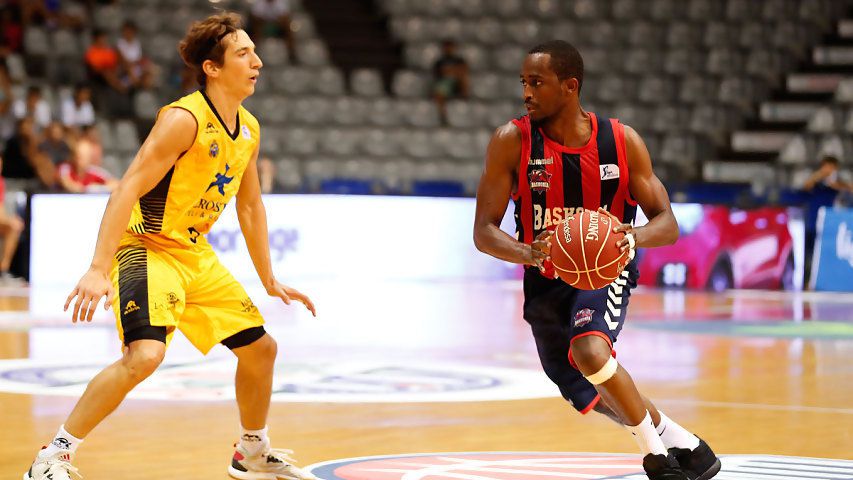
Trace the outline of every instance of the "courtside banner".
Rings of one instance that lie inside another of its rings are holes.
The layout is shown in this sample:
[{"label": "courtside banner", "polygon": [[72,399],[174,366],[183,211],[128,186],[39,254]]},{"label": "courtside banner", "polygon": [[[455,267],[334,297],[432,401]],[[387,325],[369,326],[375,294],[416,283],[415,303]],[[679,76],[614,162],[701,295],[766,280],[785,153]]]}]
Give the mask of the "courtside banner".
[{"label": "courtside banner", "polygon": [[853,291],[853,210],[834,208],[821,208],[818,214],[817,237],[815,244],[812,273],[810,281],[813,290],[834,291]]},{"label": "courtside banner", "polygon": [[[271,195],[264,198],[268,221],[270,252],[274,271],[281,279],[393,280],[492,280],[518,277],[517,267],[478,252],[473,244],[474,199],[464,198],[310,195]],[[91,262],[101,218],[107,201],[107,195],[35,195],[32,200],[31,247],[31,285],[71,290]],[[225,210],[207,237],[220,259],[239,281],[250,283],[257,282],[257,274],[248,252],[232,202]],[[514,230],[512,212],[509,208],[501,227],[511,234]]]}]

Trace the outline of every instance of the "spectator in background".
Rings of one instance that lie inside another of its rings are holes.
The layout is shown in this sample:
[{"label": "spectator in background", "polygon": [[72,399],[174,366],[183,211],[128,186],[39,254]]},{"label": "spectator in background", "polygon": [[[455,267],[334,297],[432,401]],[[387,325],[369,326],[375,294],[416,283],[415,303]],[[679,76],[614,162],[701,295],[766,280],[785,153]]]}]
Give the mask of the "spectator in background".
[{"label": "spectator in background", "polygon": [[154,65],[143,53],[141,43],[137,35],[138,30],[135,24],[131,21],[125,21],[121,29],[121,36],[117,42],[117,47],[123,68],[127,75],[130,83],[134,88],[150,89],[152,86],[153,71]]},{"label": "spectator in background", "polygon": [[249,22],[249,32],[253,39],[270,37],[283,38],[287,47],[291,63],[297,64],[298,60],[291,23],[291,8],[289,0],[255,0],[251,8]]},{"label": "spectator in background", "polygon": [[120,68],[120,58],[118,53],[110,43],[106,32],[99,29],[95,29],[92,34],[92,42],[85,54],[85,61],[93,81],[101,85],[107,86],[116,91],[123,94],[128,91],[127,85],[121,81]]},{"label": "spectator in background", "polygon": [[67,127],[79,133],[82,127],[95,124],[95,115],[93,106],[91,102],[91,88],[85,84],[78,84],[75,88],[72,97],[64,99],[62,105],[62,123]]},{"label": "spectator in background", "polygon": [[[10,266],[18,244],[21,234],[24,229],[24,224],[22,219],[18,216],[14,214],[7,214],[5,207],[5,179],[0,175],[0,237],[3,241],[2,255],[0,253],[0,285],[4,285],[25,284],[23,280],[10,274]],[[0,155],[0,171],[3,167],[3,157]]]},{"label": "spectator in background", "polygon": [[48,127],[45,131],[44,138],[38,147],[39,152],[47,157],[53,165],[59,165],[70,160],[72,153],[71,149],[65,137],[66,133],[65,129],[61,123],[54,121]]},{"label": "spectator in background", "polygon": [[80,136],[80,140],[86,140],[89,144],[91,165],[98,166],[102,166],[103,152],[102,144],[99,132],[95,125],[91,124],[82,128]]},{"label": "spectator in background", "polygon": [[63,190],[73,193],[102,192],[109,192],[117,185],[117,181],[104,169],[93,164],[96,148],[92,141],[84,137],[77,141],[71,160],[60,165],[58,169],[58,180]]},{"label": "spectator in background", "polygon": [[12,101],[11,80],[6,62],[0,62],[0,142],[4,141],[14,134],[15,124],[15,120],[12,105]]},{"label": "spectator in background", "polygon": [[36,190],[46,187],[52,187],[55,182],[55,168],[51,162],[37,150],[38,137],[34,129],[32,119],[26,117],[17,121],[15,133],[7,142],[3,153],[4,161],[2,168],[2,177],[9,179],[16,179],[26,181],[28,190]]},{"label": "spectator in background", "polygon": [[447,99],[458,98],[467,98],[469,90],[469,68],[467,62],[460,56],[456,54],[457,44],[451,40],[445,40],[442,44],[442,54],[436,61],[433,66],[434,83],[433,90],[433,96],[438,108],[443,123],[447,124],[446,105]]},{"label": "spectator in background", "polygon": [[276,177],[276,165],[270,158],[265,156],[259,159],[258,164],[258,169],[261,192],[265,194],[274,193],[283,193],[283,188],[277,180]]},{"label": "spectator in background", "polygon": [[0,8],[0,44],[4,45],[12,52],[21,52],[23,41],[23,26],[20,17],[20,11],[13,5],[7,5]]},{"label": "spectator in background", "polygon": [[804,190],[815,193],[827,192],[834,197],[840,192],[853,192],[853,184],[841,179],[839,175],[839,159],[833,155],[825,155],[822,159],[820,165],[805,182],[804,186]]},{"label": "spectator in background", "polygon": [[37,133],[48,126],[51,121],[51,112],[50,107],[47,102],[43,99],[41,88],[37,86],[31,86],[27,89],[26,98],[16,100],[13,106],[14,114],[17,119],[28,117],[32,118],[34,122],[34,126]]}]

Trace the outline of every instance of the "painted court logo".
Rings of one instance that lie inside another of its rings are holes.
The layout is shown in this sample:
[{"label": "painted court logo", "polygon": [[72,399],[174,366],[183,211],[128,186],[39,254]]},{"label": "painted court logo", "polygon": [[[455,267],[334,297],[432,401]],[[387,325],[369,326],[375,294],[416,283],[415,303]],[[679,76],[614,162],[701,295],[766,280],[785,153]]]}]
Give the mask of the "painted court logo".
[{"label": "painted court logo", "polygon": [[[642,461],[640,455],[579,453],[509,452],[470,452],[466,453],[443,453],[353,458],[320,463],[306,468],[324,480],[453,480],[457,479],[482,480],[604,479],[647,480],[642,468]],[[802,480],[812,479],[853,478],[853,461],[762,455],[734,455],[721,457],[724,468],[717,478],[796,478]]]}]

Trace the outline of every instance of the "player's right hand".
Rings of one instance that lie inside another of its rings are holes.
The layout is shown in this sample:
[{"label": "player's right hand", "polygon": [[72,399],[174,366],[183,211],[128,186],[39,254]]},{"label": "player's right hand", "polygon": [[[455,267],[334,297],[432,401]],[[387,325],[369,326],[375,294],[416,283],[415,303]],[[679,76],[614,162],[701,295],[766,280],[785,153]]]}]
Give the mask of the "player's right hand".
[{"label": "player's right hand", "polygon": [[550,261],[551,239],[553,232],[546,230],[537,235],[531,245],[530,258],[531,262],[530,264],[537,266],[542,273],[545,270],[544,263],[546,261]]},{"label": "player's right hand", "polygon": [[72,301],[76,298],[72,315],[72,322],[83,321],[92,321],[94,313],[102,297],[106,297],[104,308],[108,310],[111,306],[114,298],[114,289],[107,273],[91,267],[81,278],[74,289],[69,295],[64,306],[64,311],[67,311]]}]

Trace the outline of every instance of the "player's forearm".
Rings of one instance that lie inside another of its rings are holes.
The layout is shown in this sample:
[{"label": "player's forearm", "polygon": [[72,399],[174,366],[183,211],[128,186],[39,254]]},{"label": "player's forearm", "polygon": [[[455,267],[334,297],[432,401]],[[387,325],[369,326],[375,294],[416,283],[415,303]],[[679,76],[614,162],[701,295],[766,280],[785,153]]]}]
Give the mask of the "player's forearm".
[{"label": "player's forearm", "polygon": [[474,229],[474,242],[477,249],[482,252],[505,261],[518,264],[534,264],[531,248],[530,246],[518,241],[496,226],[491,224]]},{"label": "player's forearm", "polygon": [[265,209],[261,201],[257,201],[254,205],[248,206],[244,205],[237,208],[238,218],[247,246],[252,261],[258,275],[265,287],[269,285],[274,281],[269,248],[268,228]]},{"label": "player's forearm", "polygon": [[637,248],[643,248],[664,246],[674,244],[677,240],[679,236],[679,232],[677,222],[671,211],[665,211],[652,217],[647,224],[641,227],[634,228],[632,231],[635,239]]},{"label": "player's forearm", "polygon": [[94,256],[90,267],[106,273],[110,270],[114,256],[121,238],[127,227],[134,204],[138,201],[138,195],[125,185],[120,184],[110,196],[101,222]]}]

